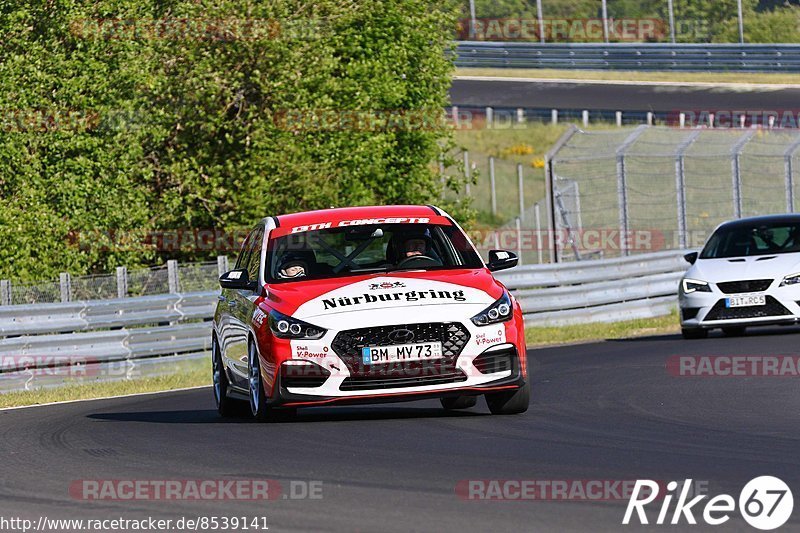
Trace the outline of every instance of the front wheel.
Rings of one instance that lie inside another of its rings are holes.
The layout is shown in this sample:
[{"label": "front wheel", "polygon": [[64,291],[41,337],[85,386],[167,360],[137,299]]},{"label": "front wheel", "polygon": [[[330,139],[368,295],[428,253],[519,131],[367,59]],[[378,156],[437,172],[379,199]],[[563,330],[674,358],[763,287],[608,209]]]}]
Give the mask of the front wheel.
[{"label": "front wheel", "polygon": [[248,345],[248,370],[249,396],[251,413],[256,420],[261,421],[266,421],[269,416],[266,396],[264,391],[263,382],[261,374],[259,357],[254,343],[251,341]]},{"label": "front wheel", "polygon": [[526,381],[525,385],[518,389],[511,391],[506,391],[494,393],[489,393],[485,395],[487,404],[491,413],[500,415],[519,414],[526,412],[530,402],[530,392],[531,388],[530,381]]}]

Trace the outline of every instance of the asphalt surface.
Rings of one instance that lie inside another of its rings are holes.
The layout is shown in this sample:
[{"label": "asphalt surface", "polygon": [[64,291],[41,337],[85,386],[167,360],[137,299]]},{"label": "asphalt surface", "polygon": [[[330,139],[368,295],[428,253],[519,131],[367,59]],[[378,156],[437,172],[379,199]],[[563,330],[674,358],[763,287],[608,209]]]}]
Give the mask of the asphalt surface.
[{"label": "asphalt surface", "polygon": [[733,111],[776,111],[799,110],[800,89],[794,88],[777,89],[681,86],[664,85],[658,86],[551,82],[454,80],[450,93],[452,105],[484,107],[581,109],[668,112],[722,110]]},{"label": "asphalt surface", "polygon": [[[483,403],[466,412],[447,413],[434,401],[359,407],[330,407],[302,410],[294,421],[258,424],[245,417],[224,421],[213,411],[211,389],[0,411],[3,459],[0,463],[0,517],[97,518],[176,518],[182,516],[263,516],[271,531],[314,530],[349,531],[619,531],[626,501],[466,501],[455,495],[458,481],[476,479],[597,480],[681,480],[689,478],[707,483],[709,493],[737,495],[747,481],[762,474],[782,477],[800,498],[800,393],[797,378],[688,378],[671,376],[665,369],[666,358],[676,355],[796,355],[800,328],[771,328],[740,338],[713,337],[695,342],[667,336],[531,350],[533,389],[532,407],[524,416],[491,416]],[[229,479],[234,478],[276,479],[286,488],[292,480],[322,482],[322,499],[280,499],[265,502],[81,501],[69,496],[70,483],[83,479]],[[736,513],[730,522],[715,529],[752,531]],[[796,504],[793,518],[782,530],[800,530],[800,512]],[[704,530],[684,524],[678,530]]]}]

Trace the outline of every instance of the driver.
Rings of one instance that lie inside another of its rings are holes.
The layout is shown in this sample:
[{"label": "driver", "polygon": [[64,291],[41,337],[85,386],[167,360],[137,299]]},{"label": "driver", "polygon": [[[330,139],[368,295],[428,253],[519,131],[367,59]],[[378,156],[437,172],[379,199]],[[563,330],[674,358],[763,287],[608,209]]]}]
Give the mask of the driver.
[{"label": "driver", "polygon": [[406,240],[403,245],[403,257],[406,258],[423,255],[427,255],[427,241],[422,237],[414,236]]},{"label": "driver", "polygon": [[278,271],[278,278],[283,279],[288,279],[305,277],[308,275],[309,271],[308,265],[303,256],[299,254],[290,254],[285,255],[281,260],[280,267]]}]

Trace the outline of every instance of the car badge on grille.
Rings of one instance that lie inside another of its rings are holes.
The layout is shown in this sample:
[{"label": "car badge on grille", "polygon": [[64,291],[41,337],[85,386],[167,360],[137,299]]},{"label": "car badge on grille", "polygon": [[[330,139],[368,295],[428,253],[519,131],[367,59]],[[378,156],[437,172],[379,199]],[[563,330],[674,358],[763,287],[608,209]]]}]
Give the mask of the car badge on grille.
[{"label": "car badge on grille", "polygon": [[406,329],[396,329],[388,333],[388,337],[392,342],[401,343],[408,343],[414,340],[415,335],[413,331]]}]

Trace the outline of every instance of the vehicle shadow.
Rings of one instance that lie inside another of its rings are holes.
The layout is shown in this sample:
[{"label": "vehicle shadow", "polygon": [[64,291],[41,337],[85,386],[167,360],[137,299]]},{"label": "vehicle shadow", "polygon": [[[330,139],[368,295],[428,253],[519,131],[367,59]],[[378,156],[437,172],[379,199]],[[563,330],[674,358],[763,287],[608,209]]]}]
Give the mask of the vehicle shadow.
[{"label": "vehicle shadow", "polygon": [[[386,420],[421,419],[492,416],[487,412],[473,410],[455,411],[448,411],[440,407],[421,407],[403,406],[394,404],[390,406],[327,407],[300,408],[295,416],[276,415],[268,424],[286,424]],[[223,418],[213,409],[124,412],[94,413],[86,416],[91,419],[118,422],[140,422],[158,424],[246,424],[255,423],[245,406],[236,416]]]}]

